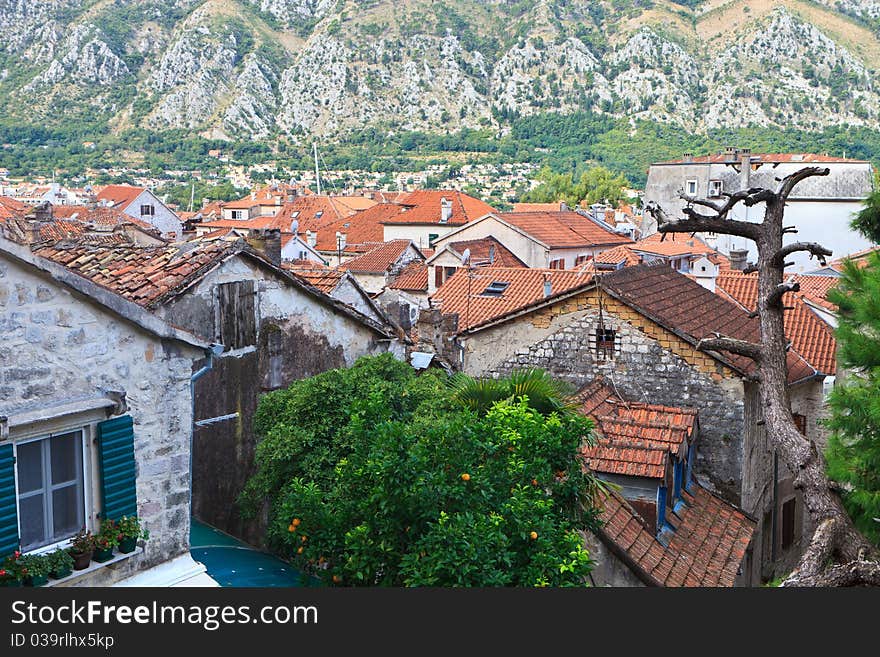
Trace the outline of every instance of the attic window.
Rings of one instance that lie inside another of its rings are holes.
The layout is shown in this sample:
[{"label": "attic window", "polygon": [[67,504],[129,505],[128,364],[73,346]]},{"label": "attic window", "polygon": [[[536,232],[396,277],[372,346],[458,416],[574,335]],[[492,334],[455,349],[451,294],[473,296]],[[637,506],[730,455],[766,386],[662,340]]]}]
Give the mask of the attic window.
[{"label": "attic window", "polygon": [[595,351],[597,360],[606,360],[614,358],[616,341],[616,331],[612,329],[600,327],[595,330]]},{"label": "attic window", "polygon": [[488,285],[482,293],[481,296],[496,297],[501,297],[510,284],[508,282],[494,281]]}]

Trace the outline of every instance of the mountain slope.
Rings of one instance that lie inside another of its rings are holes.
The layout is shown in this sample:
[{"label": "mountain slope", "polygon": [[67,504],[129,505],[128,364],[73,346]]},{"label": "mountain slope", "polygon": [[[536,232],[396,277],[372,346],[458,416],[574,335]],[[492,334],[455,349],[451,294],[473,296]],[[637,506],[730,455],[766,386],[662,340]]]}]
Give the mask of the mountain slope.
[{"label": "mountain slope", "polygon": [[753,125],[816,130],[841,123],[876,128],[880,123],[880,88],[873,64],[880,55],[875,29],[880,22],[879,0],[693,0],[543,1],[407,0],[403,1],[267,0],[0,0],[0,120],[7,124],[63,126],[76,122],[96,128],[191,129],[214,138],[266,140],[278,135],[340,135],[362,127],[439,132],[482,127],[506,130],[511,118],[539,113],[589,110],[614,116],[673,124],[696,132]]}]

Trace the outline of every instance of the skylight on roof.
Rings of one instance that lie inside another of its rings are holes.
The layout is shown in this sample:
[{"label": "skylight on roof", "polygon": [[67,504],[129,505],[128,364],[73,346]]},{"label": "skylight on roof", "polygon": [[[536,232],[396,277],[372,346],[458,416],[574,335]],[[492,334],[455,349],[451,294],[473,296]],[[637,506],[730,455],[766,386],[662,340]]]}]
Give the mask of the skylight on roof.
[{"label": "skylight on roof", "polygon": [[481,294],[481,296],[497,297],[501,297],[509,286],[509,282],[498,281],[494,281],[489,284]]}]

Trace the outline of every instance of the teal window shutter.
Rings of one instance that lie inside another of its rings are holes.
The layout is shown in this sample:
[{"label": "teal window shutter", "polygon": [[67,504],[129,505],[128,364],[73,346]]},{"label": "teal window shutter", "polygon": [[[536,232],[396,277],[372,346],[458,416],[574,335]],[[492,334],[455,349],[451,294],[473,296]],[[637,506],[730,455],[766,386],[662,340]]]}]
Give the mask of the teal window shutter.
[{"label": "teal window shutter", "polygon": [[125,515],[132,516],[137,515],[136,482],[136,469],[135,465],[133,424],[131,416],[127,415],[107,420],[98,424],[98,434],[102,503],[102,518],[115,520]]},{"label": "teal window shutter", "polygon": [[16,489],[15,484],[15,463],[14,452],[12,444],[2,444],[0,448],[0,559],[19,549],[19,542]]}]

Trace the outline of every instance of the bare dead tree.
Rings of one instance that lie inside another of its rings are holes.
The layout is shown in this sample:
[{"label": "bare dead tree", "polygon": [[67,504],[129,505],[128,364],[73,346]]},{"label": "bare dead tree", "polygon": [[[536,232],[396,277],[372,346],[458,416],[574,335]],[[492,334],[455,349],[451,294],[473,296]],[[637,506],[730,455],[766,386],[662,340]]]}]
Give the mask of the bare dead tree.
[{"label": "bare dead tree", "polygon": [[[783,582],[784,586],[880,585],[880,552],[854,527],[834,487],[826,476],[824,456],[816,446],[798,431],[791,412],[787,381],[786,353],[788,345],[784,330],[783,315],[785,294],[799,290],[797,283],[783,281],[787,255],[804,250],[824,264],[831,251],[817,243],[797,242],[783,246],[783,235],[797,231],[783,224],[786,201],[797,184],[810,177],[829,175],[829,168],[807,167],[779,179],[777,189],[753,188],[725,195],[722,202],[680,195],[687,203],[680,220],[670,220],[659,205],[651,204],[645,209],[656,219],[660,233],[679,233],[712,232],[737,236],[755,241],[758,254],[757,263],[750,269],[758,273],[758,296],[755,314],[759,319],[761,343],[750,343],[721,336],[702,340],[698,347],[705,351],[725,351],[747,357],[756,362],[760,401],[766,433],[779,456],[795,476],[795,487],[802,491],[806,506],[816,528],[797,568]],[[755,223],[728,218],[738,202],[748,207],[764,203],[766,207],[763,222]]]}]

